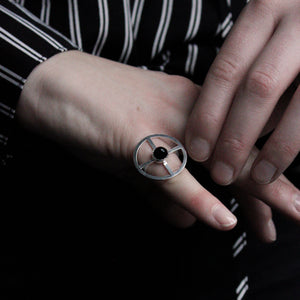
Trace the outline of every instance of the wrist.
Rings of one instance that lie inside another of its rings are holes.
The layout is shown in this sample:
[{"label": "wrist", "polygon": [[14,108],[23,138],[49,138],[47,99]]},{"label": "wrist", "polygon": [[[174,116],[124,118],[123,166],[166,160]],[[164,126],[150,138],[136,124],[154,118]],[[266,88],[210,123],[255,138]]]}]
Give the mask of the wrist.
[{"label": "wrist", "polygon": [[17,120],[25,127],[32,130],[38,130],[39,128],[42,116],[41,116],[39,111],[40,101],[45,103],[46,99],[50,97],[56,89],[57,82],[59,82],[59,77],[61,73],[68,70],[63,68],[63,63],[66,57],[77,55],[81,51],[71,50],[70,51],[59,53],[51,57],[44,62],[35,67],[29,75],[25,83],[17,104],[16,113]]}]

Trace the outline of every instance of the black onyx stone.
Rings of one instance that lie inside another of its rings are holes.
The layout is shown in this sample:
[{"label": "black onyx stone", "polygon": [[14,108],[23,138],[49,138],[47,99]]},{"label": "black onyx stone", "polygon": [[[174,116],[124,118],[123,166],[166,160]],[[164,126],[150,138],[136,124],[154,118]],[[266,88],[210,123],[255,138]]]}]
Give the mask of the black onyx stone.
[{"label": "black onyx stone", "polygon": [[166,148],[162,147],[158,147],[154,149],[153,154],[154,158],[158,160],[161,160],[167,157],[168,156],[168,152]]}]

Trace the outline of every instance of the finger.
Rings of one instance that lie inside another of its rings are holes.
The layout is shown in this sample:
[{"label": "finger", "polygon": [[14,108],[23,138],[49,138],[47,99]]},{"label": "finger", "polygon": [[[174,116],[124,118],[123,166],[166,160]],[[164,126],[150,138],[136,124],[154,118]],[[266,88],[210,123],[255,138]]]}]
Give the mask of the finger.
[{"label": "finger", "polygon": [[183,208],[189,212],[199,220],[214,228],[221,230],[230,230],[236,225],[237,221],[236,217],[214,196],[203,187],[199,183],[188,171],[186,168],[179,175],[169,180],[158,182],[158,184],[170,198]]},{"label": "finger", "polygon": [[298,88],[292,99],[279,124],[271,136],[268,140],[259,154],[253,165],[252,172],[252,178],[257,182],[261,184],[267,184],[277,179],[293,161],[299,153],[300,145],[300,88]]},{"label": "finger", "polygon": [[[219,230],[229,230],[233,228],[237,222],[236,217],[215,197],[199,184],[199,182],[184,168],[180,174],[167,180],[163,180],[155,181],[165,194],[178,205],[191,214],[199,220]],[[170,143],[159,137],[147,138],[147,142],[140,145],[138,157],[139,166],[149,175],[157,177],[164,177],[169,174],[175,173],[182,163],[176,151],[171,150],[175,148],[171,141]],[[160,162],[153,159],[153,151],[160,147],[165,148],[169,154]]]},{"label": "finger", "polygon": [[179,228],[187,228],[192,226],[196,222],[196,218],[191,214],[173,201],[169,199],[169,197],[161,192],[157,191],[151,195],[148,200],[150,204],[157,213],[167,222],[172,225]]},{"label": "finger", "polygon": [[201,162],[207,160],[213,151],[216,142],[237,89],[250,66],[272,35],[275,22],[273,15],[269,10],[254,3],[250,2],[240,16],[217,56],[208,73],[203,86],[199,97],[192,112],[186,128],[186,143],[188,152],[193,159]]},{"label": "finger", "polygon": [[146,200],[156,213],[163,219],[168,223],[173,226],[180,228],[187,228],[192,226],[196,222],[196,218],[194,216],[170,199],[168,195],[157,189],[157,185],[152,181],[146,181],[143,177],[136,174],[136,170],[126,168],[124,171],[118,172],[118,176],[121,180],[126,182],[134,186],[138,190],[141,195],[145,195]]},{"label": "finger", "polygon": [[291,25],[287,22],[281,25],[274,34],[272,38],[254,63],[238,91],[216,145],[211,168],[211,174],[215,181],[220,184],[228,184],[234,181],[237,177],[248,157],[250,152],[271,115],[280,97],[298,75],[300,63],[300,47],[298,34],[299,28],[296,30],[291,30]]},{"label": "finger", "polygon": [[277,210],[293,220],[300,223],[300,191],[286,178],[282,175],[276,180],[274,182],[267,185],[263,185],[259,184],[252,180],[250,172],[253,162],[258,154],[258,150],[254,148],[244,168],[240,174],[238,180],[233,184],[233,188],[237,191],[242,193],[246,190],[249,195],[258,199],[259,199],[271,207]]},{"label": "finger", "polygon": [[260,240],[267,243],[274,242],[276,239],[276,230],[275,225],[272,219],[272,211],[270,207],[263,202],[256,198],[248,195],[241,195],[238,197],[243,214],[245,217],[250,228]]}]

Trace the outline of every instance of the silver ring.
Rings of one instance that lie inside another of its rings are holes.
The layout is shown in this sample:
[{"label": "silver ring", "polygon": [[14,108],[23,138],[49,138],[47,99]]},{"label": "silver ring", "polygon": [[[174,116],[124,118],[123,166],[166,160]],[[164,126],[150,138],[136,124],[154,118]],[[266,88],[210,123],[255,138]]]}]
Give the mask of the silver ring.
[{"label": "silver ring", "polygon": [[[134,152],[133,157],[134,164],[139,173],[150,179],[159,180],[165,180],[170,179],[176,176],[183,171],[187,162],[187,155],[186,151],[183,146],[176,138],[163,134],[154,134],[146,137],[141,140],[137,145]],[[176,166],[174,166],[174,161],[176,162]]]}]

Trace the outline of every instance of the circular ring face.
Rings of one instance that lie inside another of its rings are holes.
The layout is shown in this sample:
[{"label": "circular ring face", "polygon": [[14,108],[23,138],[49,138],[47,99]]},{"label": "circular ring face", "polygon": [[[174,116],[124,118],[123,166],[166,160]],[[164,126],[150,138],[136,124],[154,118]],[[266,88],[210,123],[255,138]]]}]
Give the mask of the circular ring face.
[{"label": "circular ring face", "polygon": [[163,134],[154,134],[146,137],[139,142],[136,147],[134,153],[133,158],[134,164],[138,171],[143,175],[148,178],[156,180],[166,180],[174,177],[180,173],[185,167],[187,160],[187,155],[186,151],[183,146],[176,138]]}]

